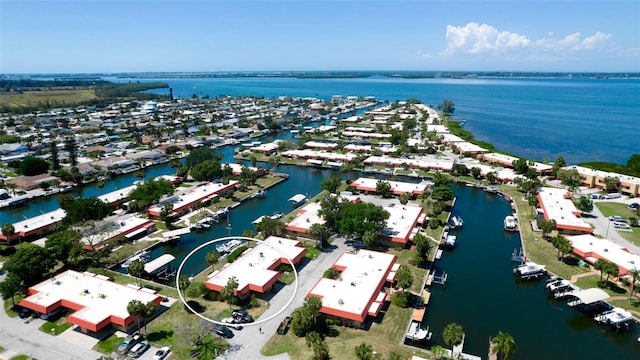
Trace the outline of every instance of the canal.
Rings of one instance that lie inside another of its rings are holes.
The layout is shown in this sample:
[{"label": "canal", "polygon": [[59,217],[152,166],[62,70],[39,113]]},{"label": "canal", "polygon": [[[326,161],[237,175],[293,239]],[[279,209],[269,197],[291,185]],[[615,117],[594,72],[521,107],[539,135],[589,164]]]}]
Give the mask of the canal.
[{"label": "canal", "polygon": [[[464,218],[464,228],[458,232],[458,240],[455,249],[446,253],[435,264],[439,272],[446,271],[448,275],[446,288],[435,284],[424,322],[432,329],[434,335],[431,343],[445,346],[441,332],[447,324],[455,322],[461,325],[467,334],[464,352],[487,358],[488,338],[500,331],[507,332],[514,336],[518,345],[517,359],[636,359],[640,356],[639,327],[633,326],[629,331],[617,333],[596,324],[592,319],[560,302],[548,298],[544,291],[544,281],[518,281],[512,274],[511,252],[520,246],[519,235],[503,231],[503,218],[511,212],[509,204],[503,198],[469,187],[453,185],[457,200],[453,213]],[[269,189],[266,198],[250,200],[231,210],[229,220],[232,235],[241,235],[244,230],[256,228],[251,222],[260,216],[280,212],[287,213],[292,210],[288,200],[293,194],[302,193],[311,197],[319,193],[321,180],[336,172],[290,166],[280,166],[277,171],[289,174],[289,179]],[[206,241],[228,235],[227,220],[223,220],[206,231],[188,235],[178,244],[158,247],[151,253],[154,258],[165,252],[176,256],[173,266],[177,266],[191,250]],[[0,210],[0,223],[14,222],[59,208],[56,196],[34,200],[26,207]],[[130,173],[108,181],[102,189],[92,183],[74,190],[71,195],[86,197],[99,195],[131,185],[137,179]],[[183,268],[184,275],[196,274],[206,267],[204,252],[192,257]],[[148,168],[146,178],[175,173],[167,164]],[[218,149],[223,155],[223,162],[233,162],[234,147],[226,146]],[[260,138],[264,142],[273,141],[276,135]],[[279,134],[279,138],[292,139],[291,133]],[[352,173],[342,177],[356,178],[360,174]]]},{"label": "canal", "polygon": [[441,334],[447,324],[454,322],[462,326],[466,334],[464,352],[486,358],[488,350],[488,339],[499,331],[507,332],[515,338],[518,348],[515,359],[637,359],[640,355],[640,328],[634,325],[626,332],[618,333],[595,323],[593,319],[566,305],[566,301],[558,301],[547,296],[544,289],[544,280],[521,281],[512,274],[513,265],[511,258],[512,251],[521,247],[518,233],[510,233],[503,230],[503,217],[512,213],[509,203],[501,197],[472,187],[453,185],[457,200],[452,215],[460,215],[464,221],[464,228],[459,230],[455,249],[445,253],[435,264],[439,274],[445,271],[448,275],[446,286],[434,285],[424,321],[433,333],[432,343],[447,347]]}]

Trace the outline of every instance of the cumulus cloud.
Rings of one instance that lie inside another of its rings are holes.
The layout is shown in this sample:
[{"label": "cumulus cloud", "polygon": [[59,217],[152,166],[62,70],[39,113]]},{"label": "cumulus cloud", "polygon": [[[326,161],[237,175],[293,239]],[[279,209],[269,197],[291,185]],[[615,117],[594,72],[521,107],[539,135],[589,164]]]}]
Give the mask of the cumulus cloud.
[{"label": "cumulus cloud", "polygon": [[591,36],[583,38],[580,33],[571,34],[559,39],[553,39],[553,33],[549,33],[547,38],[532,40],[521,34],[507,31],[501,31],[489,25],[472,22],[462,26],[448,25],[446,32],[447,48],[443,51],[443,55],[466,54],[476,55],[514,53],[524,50],[548,52],[572,52],[599,49],[610,39],[611,35],[598,32]]}]

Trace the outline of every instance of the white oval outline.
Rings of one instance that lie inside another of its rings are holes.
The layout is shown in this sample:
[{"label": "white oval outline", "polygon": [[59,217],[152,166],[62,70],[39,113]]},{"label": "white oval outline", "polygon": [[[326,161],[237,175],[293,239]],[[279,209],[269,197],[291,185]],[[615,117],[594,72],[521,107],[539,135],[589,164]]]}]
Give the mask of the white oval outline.
[{"label": "white oval outline", "polygon": [[297,293],[298,287],[298,277],[297,270],[291,258],[290,258],[281,250],[263,240],[241,236],[229,236],[210,240],[200,245],[187,254],[180,264],[176,273],[175,280],[176,289],[181,300],[186,307],[194,314],[206,321],[219,325],[228,326],[229,324],[216,321],[200,314],[190,307],[184,298],[180,289],[179,282],[181,270],[188,259],[196,252],[205,247],[214,243],[227,240],[238,239],[249,241],[257,241],[270,247],[284,256],[292,267],[295,279],[293,294],[286,304],[277,312],[270,317],[249,323],[243,323],[242,326],[250,326],[259,325],[271,320],[282,313],[293,301]]}]

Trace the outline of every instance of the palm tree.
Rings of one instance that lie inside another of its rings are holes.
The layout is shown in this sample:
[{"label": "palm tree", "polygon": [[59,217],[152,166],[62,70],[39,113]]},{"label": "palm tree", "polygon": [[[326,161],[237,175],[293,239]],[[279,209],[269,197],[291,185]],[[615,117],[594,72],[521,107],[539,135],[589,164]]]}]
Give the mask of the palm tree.
[{"label": "palm tree", "polygon": [[456,346],[462,343],[463,337],[464,336],[463,329],[461,326],[455,323],[452,323],[447,325],[443,331],[443,336],[445,343],[451,347],[452,349]]},{"label": "palm tree", "polygon": [[491,343],[495,345],[493,348],[492,353],[497,353],[499,360],[510,360],[513,356],[517,350],[517,346],[514,338],[510,334],[499,331],[497,335],[491,339]]},{"label": "palm tree", "polygon": [[557,235],[552,239],[552,243],[554,247],[558,250],[558,260],[560,261],[564,255],[565,254],[570,253],[573,249],[573,247],[570,241],[561,235]]},{"label": "palm tree", "polygon": [[632,297],[633,297],[635,290],[635,284],[638,277],[640,277],[640,269],[635,268],[628,271],[628,272],[632,277],[631,284],[631,288],[628,301],[629,300],[630,302]]},{"label": "palm tree", "polygon": [[602,282],[603,273],[606,267],[606,265],[607,261],[602,259],[597,259],[593,266],[595,269],[600,271],[600,282]]},{"label": "palm tree", "polygon": [[208,264],[212,267],[212,271],[215,270],[215,266],[218,262],[220,257],[220,253],[215,250],[211,250],[213,251],[209,251],[206,255],[206,260]]},{"label": "palm tree", "polygon": [[140,318],[144,310],[145,304],[140,301],[141,300],[134,299],[129,302],[127,306],[127,311],[131,316],[135,316],[137,319],[137,328],[139,331],[140,327]]},{"label": "palm tree", "polygon": [[446,351],[447,352],[445,348],[439,345],[433,345],[430,350],[432,355],[432,359],[437,360],[441,359],[442,358],[446,355]]},{"label": "palm tree", "polygon": [[142,276],[144,272],[144,262],[138,259],[136,259],[131,262],[127,268],[127,272],[131,275],[139,279],[140,282]]},{"label": "palm tree", "polygon": [[328,245],[327,240],[329,237],[331,233],[327,226],[323,224],[322,224],[317,223],[312,225],[309,229],[309,234],[317,238],[318,238],[320,247],[323,248],[327,246]]}]

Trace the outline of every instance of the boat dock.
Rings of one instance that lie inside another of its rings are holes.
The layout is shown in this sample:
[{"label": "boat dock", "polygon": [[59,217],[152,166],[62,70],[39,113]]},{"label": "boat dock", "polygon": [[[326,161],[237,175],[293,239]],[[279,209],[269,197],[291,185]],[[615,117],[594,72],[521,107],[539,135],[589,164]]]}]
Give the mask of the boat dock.
[{"label": "boat dock", "polygon": [[448,349],[444,349],[447,351],[447,355],[451,358],[467,360],[481,360],[483,359],[479,356],[463,353],[463,348],[465,339],[465,335],[464,333],[462,339],[461,343],[453,347],[453,351]]}]

